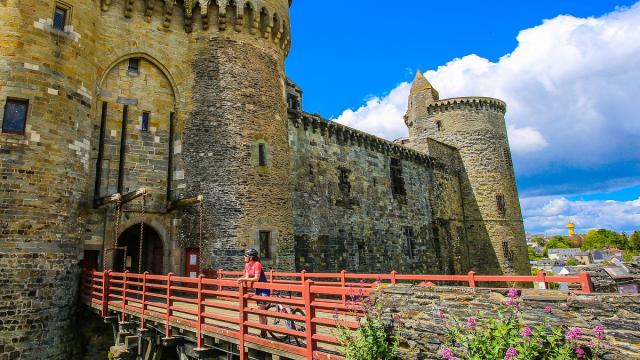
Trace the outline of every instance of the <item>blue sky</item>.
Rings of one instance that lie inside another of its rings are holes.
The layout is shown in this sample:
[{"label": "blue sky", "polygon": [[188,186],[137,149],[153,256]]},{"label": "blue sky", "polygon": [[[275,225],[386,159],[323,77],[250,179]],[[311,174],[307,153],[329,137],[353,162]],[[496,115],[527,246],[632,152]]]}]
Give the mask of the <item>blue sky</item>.
[{"label": "blue sky", "polygon": [[394,2],[374,0],[294,0],[291,10],[293,46],[287,62],[287,74],[304,89],[304,109],[388,139],[403,136],[406,132],[401,116],[405,109],[409,83],[418,69],[422,70],[444,97],[469,96],[493,96],[508,101],[507,122],[526,228],[530,232],[561,233],[566,221],[576,221],[579,231],[603,226],[627,232],[640,227],[640,146],[636,145],[640,128],[634,97],[640,90],[640,6],[635,1],[577,0],[442,1],[408,0]]}]

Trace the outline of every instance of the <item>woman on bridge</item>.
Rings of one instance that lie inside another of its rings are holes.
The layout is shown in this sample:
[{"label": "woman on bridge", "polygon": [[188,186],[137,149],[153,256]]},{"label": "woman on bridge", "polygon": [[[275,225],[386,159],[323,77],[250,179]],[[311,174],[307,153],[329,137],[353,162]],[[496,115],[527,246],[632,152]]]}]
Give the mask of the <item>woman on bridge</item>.
[{"label": "woman on bridge", "polygon": [[[263,267],[259,257],[258,251],[252,248],[246,250],[244,257],[245,267],[243,276],[237,279],[238,283],[247,282],[267,282],[266,276],[263,270]],[[259,296],[269,296],[271,293],[269,289],[256,289],[255,294]],[[258,301],[258,308],[262,310],[266,310],[266,303],[262,301]],[[260,315],[259,320],[260,324],[267,324],[266,316]],[[266,330],[261,330],[261,337],[265,338],[267,333]]]}]

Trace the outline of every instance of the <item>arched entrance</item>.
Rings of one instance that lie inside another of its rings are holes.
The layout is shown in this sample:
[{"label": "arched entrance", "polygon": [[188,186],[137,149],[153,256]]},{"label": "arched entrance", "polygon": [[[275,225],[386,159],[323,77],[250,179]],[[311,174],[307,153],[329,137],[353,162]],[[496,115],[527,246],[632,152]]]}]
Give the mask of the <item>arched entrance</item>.
[{"label": "arched entrance", "polygon": [[118,240],[118,247],[127,247],[126,256],[124,260],[124,251],[119,250],[115,257],[114,268],[117,272],[123,270],[123,262],[126,261],[126,270],[134,272],[143,272],[147,271],[152,274],[163,274],[163,246],[162,241],[159,235],[151,226],[144,224],[144,236],[142,252],[142,266],[139,270],[140,248],[140,225],[138,224],[130,227],[121,234]]}]

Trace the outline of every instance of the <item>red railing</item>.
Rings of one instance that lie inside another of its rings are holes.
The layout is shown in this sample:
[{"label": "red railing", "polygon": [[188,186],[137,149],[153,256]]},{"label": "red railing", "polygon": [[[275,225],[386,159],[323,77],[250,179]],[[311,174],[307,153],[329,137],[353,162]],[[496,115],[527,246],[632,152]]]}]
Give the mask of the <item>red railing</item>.
[{"label": "red railing", "polygon": [[[117,312],[123,321],[130,315],[139,318],[141,328],[145,328],[145,322],[149,320],[164,322],[166,337],[171,337],[173,327],[177,325],[187,326],[195,332],[197,349],[204,349],[204,336],[219,334],[238,341],[241,360],[248,359],[245,349],[248,343],[311,359],[339,359],[339,340],[333,335],[338,325],[356,329],[361,311],[359,300],[368,295],[372,287],[381,283],[417,282],[430,286],[430,282],[464,284],[476,288],[478,284],[501,283],[572,283],[580,286],[579,292],[588,293],[593,290],[588,273],[582,273],[577,276],[547,276],[543,273],[533,276],[482,276],[471,272],[466,275],[402,275],[395,272],[388,274],[306,273],[266,272],[269,282],[240,284],[235,280],[242,273],[219,270],[215,278],[207,278],[201,275],[197,278],[180,277],[172,274],[164,275],[87,271],[83,272],[81,293],[85,302],[99,309],[102,317]],[[289,336],[294,342],[271,341],[260,336],[260,332],[268,332]],[[248,291],[251,287],[270,290],[274,294],[288,294],[288,296],[258,296]],[[278,311],[257,307],[257,302],[276,304],[291,311]],[[268,318],[266,324],[255,319],[261,316]]]}]

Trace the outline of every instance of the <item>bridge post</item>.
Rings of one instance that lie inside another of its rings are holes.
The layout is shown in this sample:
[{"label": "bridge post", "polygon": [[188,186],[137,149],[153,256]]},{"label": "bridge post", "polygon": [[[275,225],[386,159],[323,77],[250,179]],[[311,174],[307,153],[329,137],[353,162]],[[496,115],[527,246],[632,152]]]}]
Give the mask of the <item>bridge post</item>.
[{"label": "bridge post", "polygon": [[391,276],[390,280],[391,284],[395,285],[396,283],[397,285],[397,281],[396,277],[397,273],[395,270],[391,272]]},{"label": "bridge post", "polygon": [[140,330],[145,330],[145,317],[146,303],[147,281],[147,277],[148,273],[146,270],[143,274],[142,298],[141,311]]},{"label": "bridge post", "polygon": [[247,325],[246,327],[247,315],[245,309],[247,306],[247,300],[245,296],[246,293],[245,284],[243,281],[238,284],[239,290],[239,354],[240,360],[248,360],[247,353],[245,349],[245,337],[248,332]]},{"label": "bridge post", "polygon": [[[346,272],[347,271],[343,270],[340,272],[341,278],[340,277],[341,282],[341,286],[343,289],[346,288]],[[343,305],[346,305],[346,293],[343,292],[342,297],[342,301]]]},{"label": "bridge post", "polygon": [[166,293],[166,315],[165,320],[166,324],[165,331],[165,336],[166,338],[170,338],[172,337],[170,320],[171,316],[171,278],[174,274],[170,272],[167,276]]},{"label": "bridge post", "polygon": [[469,287],[474,288],[476,287],[475,274],[475,273],[476,272],[470,271],[468,273],[468,279]]},{"label": "bridge post", "polygon": [[103,272],[103,280],[102,299],[102,303],[101,316],[105,318],[108,314],[109,284],[109,282],[110,270],[106,270],[104,271]]},{"label": "bridge post", "polygon": [[[124,272],[122,288],[122,314],[121,321],[124,322],[126,321],[126,314],[127,294],[127,279],[129,271],[125,270]],[[125,257],[125,261],[126,263],[126,259]]]},{"label": "bridge post", "polygon": [[197,288],[198,289],[197,296],[197,303],[198,309],[197,315],[196,342],[197,350],[203,349],[202,325],[204,320],[202,315],[204,308],[202,304],[203,299],[202,298],[202,280],[204,275],[200,274],[198,277],[198,281]]},{"label": "bridge post", "polygon": [[[315,317],[315,309],[312,305],[314,298],[311,288],[313,284],[313,280],[308,280],[304,283],[303,294],[303,298],[305,306],[305,317],[306,355],[307,359],[312,360],[317,347],[316,341],[313,338],[314,333],[316,332],[315,325],[312,321]],[[344,291],[344,288],[341,289]]]}]

